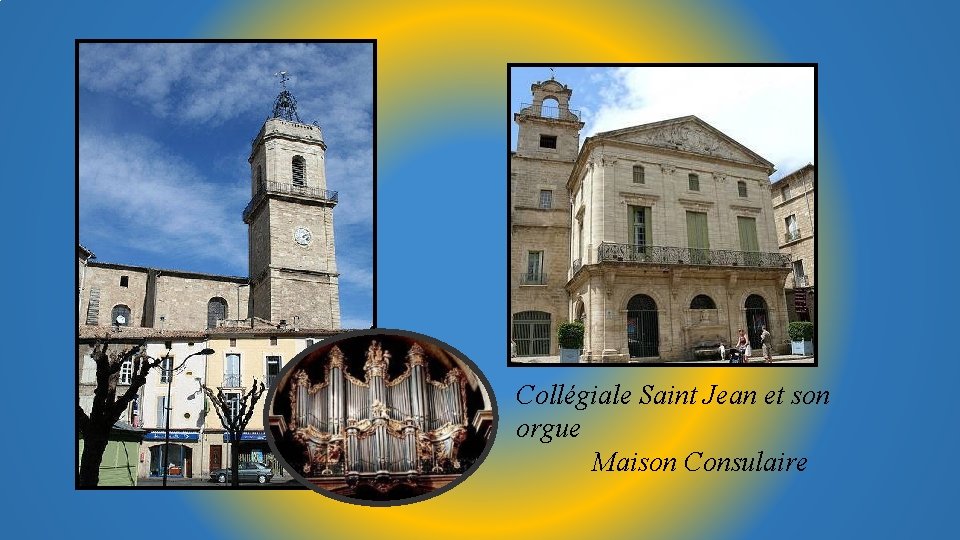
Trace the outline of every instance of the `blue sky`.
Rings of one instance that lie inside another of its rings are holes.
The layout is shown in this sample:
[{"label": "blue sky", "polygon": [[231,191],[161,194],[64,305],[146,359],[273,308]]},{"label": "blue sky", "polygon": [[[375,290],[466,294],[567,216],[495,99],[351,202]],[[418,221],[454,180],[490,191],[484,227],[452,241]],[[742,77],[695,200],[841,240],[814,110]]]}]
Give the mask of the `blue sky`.
[{"label": "blue sky", "polygon": [[[814,71],[812,67],[555,67],[556,80],[572,88],[571,108],[579,110],[586,125],[581,131],[581,141],[595,133],[684,116],[695,115],[773,163],[777,167],[770,180],[775,180],[814,161]],[[531,101],[530,84],[551,78],[549,67],[511,69],[511,110],[517,112],[522,104]],[[516,124],[512,123],[511,148],[516,149]]]},{"label": "blue sky", "polygon": [[289,72],[288,87],[297,99],[301,121],[320,124],[326,144],[327,189],[339,191],[339,202],[334,212],[335,233],[343,328],[369,328],[372,316],[373,120],[373,49],[371,44],[112,44],[84,44],[80,46],[79,214],[80,242],[95,253],[99,261],[247,277],[247,228],[240,215],[250,198],[249,145],[270,113],[280,88],[277,71]]}]

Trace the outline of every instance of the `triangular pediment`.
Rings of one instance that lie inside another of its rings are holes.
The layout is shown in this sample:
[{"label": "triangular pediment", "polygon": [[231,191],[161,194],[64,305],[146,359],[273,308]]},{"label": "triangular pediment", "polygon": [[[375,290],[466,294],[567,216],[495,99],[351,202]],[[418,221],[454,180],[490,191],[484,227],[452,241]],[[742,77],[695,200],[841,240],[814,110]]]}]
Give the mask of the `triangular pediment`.
[{"label": "triangular pediment", "polygon": [[659,147],[772,168],[773,164],[695,116],[684,117],[647,124],[596,134],[595,138],[647,145]]}]

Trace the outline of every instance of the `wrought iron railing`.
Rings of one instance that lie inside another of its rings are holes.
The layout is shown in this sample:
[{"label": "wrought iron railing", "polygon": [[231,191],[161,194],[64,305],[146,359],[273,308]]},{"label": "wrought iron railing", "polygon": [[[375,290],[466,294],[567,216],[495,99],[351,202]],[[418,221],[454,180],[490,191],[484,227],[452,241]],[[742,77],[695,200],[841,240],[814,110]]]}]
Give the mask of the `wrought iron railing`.
[{"label": "wrought iron railing", "polygon": [[572,266],[572,271],[575,273],[581,268],[582,264],[582,258],[578,258],[573,261]]},{"label": "wrought iron railing", "polygon": [[784,236],[784,242],[791,242],[800,239],[801,235],[800,230],[792,231],[787,231]]},{"label": "wrought iron railing", "polygon": [[519,275],[519,280],[522,285],[545,285],[547,281],[547,274],[540,272],[542,273],[523,273]]},{"label": "wrought iron railing", "polygon": [[542,105],[538,106],[535,104],[521,103],[521,114],[529,114],[545,118],[568,120],[580,120],[581,115],[579,110],[552,106]]},{"label": "wrought iron railing", "polygon": [[791,258],[788,254],[704,249],[660,246],[645,246],[628,244],[608,243],[604,242],[598,248],[598,261],[603,262],[621,262],[663,264],[673,264],[780,268],[790,266]]},{"label": "wrought iron railing", "polygon": [[263,181],[259,183],[257,192],[245,208],[242,215],[245,222],[248,220],[250,214],[261,198],[265,194],[280,194],[301,196],[321,200],[330,201],[336,203],[338,200],[338,191],[327,190],[296,184],[289,184],[272,181]]},{"label": "wrought iron railing", "polygon": [[809,287],[809,283],[808,276],[804,275],[802,276],[794,276],[794,284],[795,288]]},{"label": "wrought iron railing", "polygon": [[266,383],[267,387],[272,388],[275,384],[278,377],[278,375],[274,374],[268,374],[267,377]]},{"label": "wrought iron railing", "polygon": [[238,374],[225,374],[223,379],[223,383],[222,387],[227,388],[241,388],[241,376]]}]

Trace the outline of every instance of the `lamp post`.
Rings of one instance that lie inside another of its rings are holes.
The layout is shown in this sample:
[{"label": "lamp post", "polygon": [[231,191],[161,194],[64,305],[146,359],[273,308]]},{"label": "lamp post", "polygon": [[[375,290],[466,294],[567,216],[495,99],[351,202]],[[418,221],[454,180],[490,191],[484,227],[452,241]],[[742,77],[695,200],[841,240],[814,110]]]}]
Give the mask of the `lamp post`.
[{"label": "lamp post", "polygon": [[[202,355],[209,355],[215,352],[212,348],[206,348],[202,350],[191,354],[186,357],[180,365],[167,371],[167,381],[166,414],[165,441],[161,466],[163,467],[163,481],[162,485],[166,488],[169,468],[166,462],[169,460],[170,420],[172,407],[170,402],[171,398],[172,378],[174,372],[182,368],[191,357]],[[170,359],[169,350],[167,354],[164,358],[164,363]],[[162,370],[166,371],[163,367]]]}]

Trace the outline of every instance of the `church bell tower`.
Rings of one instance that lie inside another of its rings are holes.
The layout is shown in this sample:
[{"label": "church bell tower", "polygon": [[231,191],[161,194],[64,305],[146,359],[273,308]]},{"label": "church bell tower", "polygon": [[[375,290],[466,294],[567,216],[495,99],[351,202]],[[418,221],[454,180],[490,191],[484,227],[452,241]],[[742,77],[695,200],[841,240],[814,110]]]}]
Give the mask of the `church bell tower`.
[{"label": "church bell tower", "polygon": [[251,167],[252,197],[243,214],[249,236],[249,269],[251,314],[276,324],[281,321],[304,328],[340,329],[339,291],[334,242],[333,209],[338,201],[338,193],[327,189],[325,173],[325,145],[320,127],[301,122],[296,109],[296,99],[286,87],[287,73],[280,72],[282,90],[276,99],[271,117],[266,120],[252,144],[249,162]]}]

